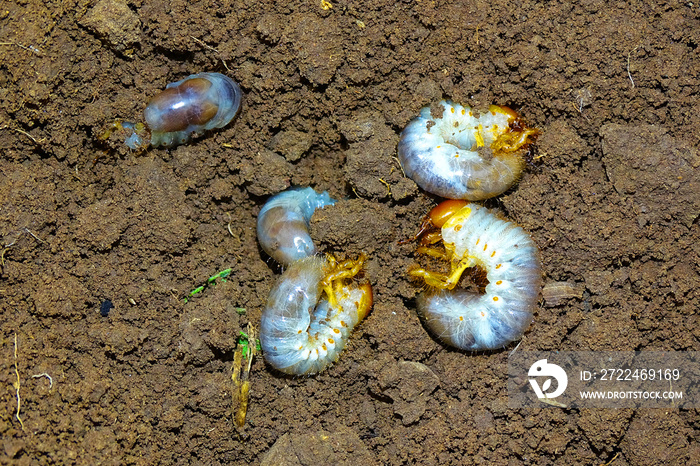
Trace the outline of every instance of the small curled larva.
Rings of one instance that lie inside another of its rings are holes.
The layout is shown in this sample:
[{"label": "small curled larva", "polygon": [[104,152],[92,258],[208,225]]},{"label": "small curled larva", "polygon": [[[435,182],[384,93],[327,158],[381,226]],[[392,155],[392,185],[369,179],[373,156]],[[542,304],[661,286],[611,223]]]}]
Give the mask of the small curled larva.
[{"label": "small curled larva", "polygon": [[423,108],[418,117],[411,121],[401,134],[398,150],[398,157],[406,175],[413,180],[423,189],[436,195],[451,199],[481,200],[501,194],[519,180],[524,166],[524,153],[539,132],[534,129],[526,128],[518,114],[509,108],[492,105],[487,112],[475,118],[471,109],[449,101],[440,101],[443,111],[442,118],[433,118],[430,107]]},{"label": "small curled larva", "polygon": [[576,298],[581,299],[585,288],[584,286],[569,282],[550,282],[545,284],[542,290],[542,296],[546,307],[553,307],[561,304],[571,298]]},{"label": "small curled larva", "polygon": [[184,79],[167,85],[165,90],[154,97],[144,110],[145,128],[140,124],[126,123],[121,126],[133,131],[124,142],[132,149],[145,148],[149,144],[144,140],[150,131],[150,144],[155,147],[159,146],[172,147],[188,142],[192,137],[205,131],[226,126],[236,115],[240,107],[242,93],[237,83],[227,76],[219,73],[201,73],[192,75]]},{"label": "small curled larva", "polygon": [[[542,284],[541,267],[538,248],[528,234],[520,227],[511,222],[499,219],[485,208],[474,204],[450,200],[439,205],[433,210],[439,212],[434,216],[440,219],[435,226],[441,227],[440,233],[427,236],[430,243],[442,241],[445,250],[429,245],[420,246],[416,252],[445,259],[451,264],[450,273],[446,275],[418,268],[409,271],[410,275],[424,279],[425,283],[439,291],[430,290],[418,296],[418,312],[428,328],[444,343],[463,350],[489,350],[503,347],[508,343],[521,337],[532,321]],[[478,267],[486,272],[487,283],[483,294],[454,289],[466,268]],[[445,215],[439,211],[450,208],[452,215]]]},{"label": "small curled larva", "polygon": [[372,287],[367,283],[359,284],[355,278],[362,268],[366,257],[362,256],[356,261],[349,260],[339,263],[331,256],[324,257],[311,256],[295,262],[285,271],[271,291],[261,318],[260,339],[264,357],[274,368],[291,375],[308,375],[318,373],[337,360],[346,344],[352,330],[370,311],[372,304]]},{"label": "small curled larva", "polygon": [[286,266],[300,259],[315,254],[316,250],[309,234],[309,226],[314,210],[336,203],[327,192],[317,193],[311,188],[306,188],[292,188],[275,195],[266,202],[259,213],[257,223],[257,233],[258,239],[264,251],[271,257],[281,264]]}]

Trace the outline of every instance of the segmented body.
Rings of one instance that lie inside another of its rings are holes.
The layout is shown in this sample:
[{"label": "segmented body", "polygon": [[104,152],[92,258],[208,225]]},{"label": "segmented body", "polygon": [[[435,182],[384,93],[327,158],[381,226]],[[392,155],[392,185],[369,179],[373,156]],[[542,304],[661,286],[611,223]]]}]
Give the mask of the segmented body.
[{"label": "segmented body", "polygon": [[526,128],[516,113],[508,108],[492,105],[486,113],[476,117],[470,108],[448,101],[441,101],[442,117],[434,118],[429,107],[422,108],[418,117],[411,121],[402,132],[398,148],[398,156],[405,174],[426,191],[450,199],[481,200],[495,196],[505,191],[519,179],[524,166],[524,154],[528,145],[534,140],[538,130]]},{"label": "segmented body", "polygon": [[293,188],[282,192],[270,198],[260,211],[257,222],[257,231],[258,239],[264,251],[282,265],[288,265],[302,258],[310,256],[317,252],[309,234],[309,226],[314,210],[336,203],[327,192],[317,193],[311,188],[306,188]]},{"label": "segmented body", "polygon": [[127,137],[125,143],[134,150],[147,146],[150,132],[150,144],[155,147],[160,146],[171,147],[186,143],[194,136],[209,130],[226,126],[234,117],[240,108],[242,93],[237,83],[227,76],[219,73],[201,73],[192,75],[184,79],[167,85],[165,90],[151,99],[144,112],[145,128],[137,129],[133,123],[126,123],[121,126],[135,131]]},{"label": "segmented body", "polygon": [[275,368],[288,374],[298,375],[318,373],[335,361],[345,346],[352,330],[368,313],[372,304],[372,293],[370,284],[358,284],[353,278],[362,268],[364,256],[357,261],[347,261],[338,265],[333,258],[324,258],[312,256],[296,261],[285,271],[271,291],[262,315],[260,337],[264,358]]},{"label": "segmented body", "polygon": [[[427,247],[419,248],[419,252],[447,259],[451,265],[450,273],[445,275],[419,268],[410,271],[411,275],[423,278],[427,284],[441,291],[426,291],[418,297],[418,312],[430,330],[445,343],[463,350],[485,350],[499,348],[521,337],[532,321],[541,287],[541,267],[538,248],[528,234],[520,227],[511,222],[499,219],[485,208],[474,204],[467,204],[447,219],[440,230],[444,251]],[[486,272],[488,281],[483,294],[454,289],[464,270],[473,267],[478,267]]]}]

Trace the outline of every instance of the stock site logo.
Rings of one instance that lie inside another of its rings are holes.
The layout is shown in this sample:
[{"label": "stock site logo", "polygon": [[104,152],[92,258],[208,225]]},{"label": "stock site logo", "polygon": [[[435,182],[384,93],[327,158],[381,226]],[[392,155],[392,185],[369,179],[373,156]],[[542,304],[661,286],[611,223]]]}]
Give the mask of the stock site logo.
[{"label": "stock site logo", "polygon": [[[531,385],[536,394],[539,399],[553,399],[563,394],[568,384],[568,378],[565,371],[559,365],[547,363],[547,359],[541,359],[534,363],[530,368],[528,372],[528,377],[536,377],[528,379]],[[557,383],[556,390],[550,393],[547,391],[551,388],[552,382],[552,377]],[[547,377],[540,387],[537,380],[535,379],[541,377]]]}]

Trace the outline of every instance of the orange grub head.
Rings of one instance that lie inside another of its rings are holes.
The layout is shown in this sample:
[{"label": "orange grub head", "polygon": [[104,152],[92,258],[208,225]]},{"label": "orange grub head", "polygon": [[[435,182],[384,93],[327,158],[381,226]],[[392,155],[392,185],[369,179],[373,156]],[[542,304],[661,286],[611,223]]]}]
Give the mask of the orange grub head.
[{"label": "orange grub head", "polygon": [[446,200],[432,208],[428,214],[433,226],[441,229],[447,220],[458,211],[467,205],[467,201],[463,200]]}]

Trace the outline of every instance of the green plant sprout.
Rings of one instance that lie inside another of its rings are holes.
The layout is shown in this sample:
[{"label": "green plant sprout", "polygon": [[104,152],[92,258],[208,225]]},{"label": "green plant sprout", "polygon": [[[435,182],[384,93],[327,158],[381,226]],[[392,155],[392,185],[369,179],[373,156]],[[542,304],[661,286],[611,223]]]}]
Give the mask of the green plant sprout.
[{"label": "green plant sprout", "polygon": [[[242,356],[244,360],[248,360],[252,359],[250,344],[250,337],[246,332],[240,331],[239,338],[237,344],[237,348],[241,349]],[[255,353],[261,352],[261,347],[259,339],[255,339]]]},{"label": "green plant sprout", "polygon": [[234,389],[232,395],[232,405],[235,424],[238,429],[242,429],[245,425],[249,396],[251,385],[249,378],[252,362],[254,357],[261,349],[259,341],[255,336],[255,327],[250,323],[248,323],[248,333],[241,331],[237,342],[237,348],[234,354],[234,362],[232,370],[232,380],[234,384]]},{"label": "green plant sprout", "polygon": [[188,296],[184,298],[184,302],[187,303],[189,299],[195,295],[204,291],[209,285],[213,284],[215,285],[217,279],[222,279],[222,282],[225,282],[227,277],[231,274],[232,270],[230,267],[208,278],[207,282],[191,291]]}]

